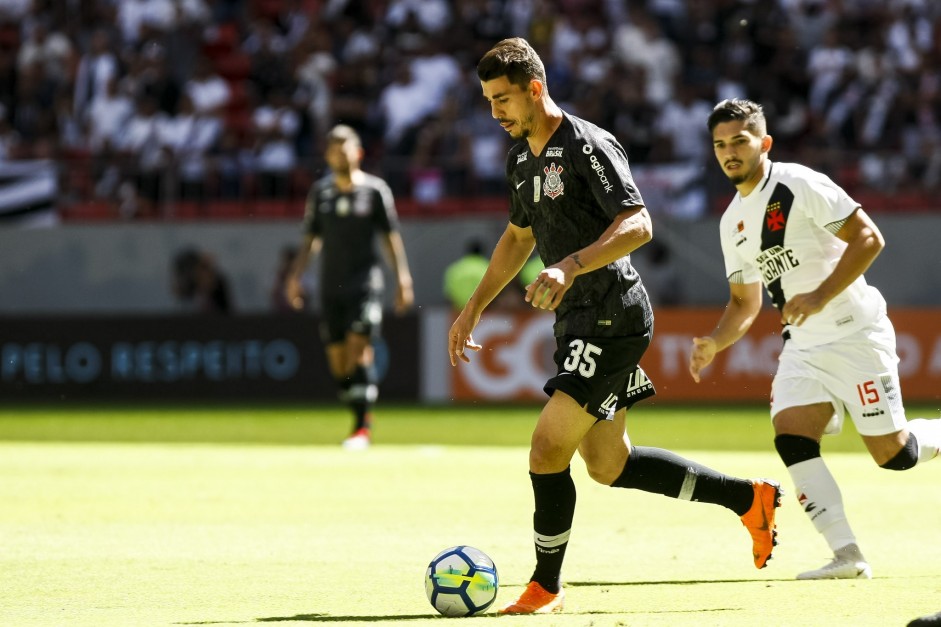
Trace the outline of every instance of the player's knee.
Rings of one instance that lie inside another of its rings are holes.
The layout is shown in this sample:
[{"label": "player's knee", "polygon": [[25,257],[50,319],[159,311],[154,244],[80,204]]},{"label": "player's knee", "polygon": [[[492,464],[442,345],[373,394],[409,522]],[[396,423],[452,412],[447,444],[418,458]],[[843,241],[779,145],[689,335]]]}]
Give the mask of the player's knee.
[{"label": "player's knee", "polygon": [[587,473],[592,480],[603,485],[610,486],[616,480],[623,470],[623,464],[620,468],[616,468],[611,464],[586,463],[586,467]]},{"label": "player's knee", "polygon": [[530,470],[537,473],[549,473],[558,472],[562,469],[568,466],[571,459],[571,454],[567,455],[565,450],[549,438],[534,434],[531,444],[529,460],[530,462]]},{"label": "player's knee", "polygon": [[879,466],[885,469],[900,471],[907,470],[915,466],[918,461],[918,444],[915,435],[910,433],[906,442],[895,456],[888,461]]},{"label": "player's knee", "polygon": [[805,436],[801,436],[788,434],[777,435],[774,441],[775,447],[785,466],[789,467],[801,462],[820,457],[820,446],[819,442]]}]

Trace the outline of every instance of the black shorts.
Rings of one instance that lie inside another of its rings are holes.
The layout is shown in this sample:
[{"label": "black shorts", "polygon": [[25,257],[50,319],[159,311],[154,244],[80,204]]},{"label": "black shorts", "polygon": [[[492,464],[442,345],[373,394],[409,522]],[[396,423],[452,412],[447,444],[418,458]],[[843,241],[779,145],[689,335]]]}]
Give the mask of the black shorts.
[{"label": "black shorts", "polygon": [[322,341],[326,344],[332,344],[344,341],[348,332],[352,332],[372,338],[377,337],[380,331],[383,313],[381,296],[377,295],[368,295],[354,299],[346,298],[324,298],[322,303],[323,307],[320,329]]},{"label": "black shorts", "polygon": [[618,409],[630,407],[637,402],[655,395],[653,384],[638,365],[651,340],[649,332],[632,336],[610,337],[580,337],[568,335],[557,338],[557,347],[554,357],[558,373],[545,384],[544,391],[551,396],[554,390],[565,392],[599,420],[611,420]]}]

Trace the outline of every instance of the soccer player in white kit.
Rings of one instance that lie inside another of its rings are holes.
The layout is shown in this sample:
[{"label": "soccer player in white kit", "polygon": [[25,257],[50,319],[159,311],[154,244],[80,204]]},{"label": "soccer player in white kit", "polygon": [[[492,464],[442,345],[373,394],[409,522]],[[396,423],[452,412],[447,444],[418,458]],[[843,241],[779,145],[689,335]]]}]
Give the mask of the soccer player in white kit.
[{"label": "soccer player in white kit", "polygon": [[890,470],[906,470],[937,456],[941,440],[941,420],[906,419],[899,383],[895,335],[882,295],[865,281],[863,274],[885,245],[881,232],[857,202],[826,176],[799,164],[772,162],[767,156],[773,144],[761,106],[751,101],[734,99],[718,103],[707,121],[719,165],[738,191],[720,220],[720,236],[731,300],[710,336],[694,338],[689,369],[695,382],[717,354],[745,335],[762,306],[762,285],[782,317],[784,345],[772,386],[771,414],[775,433],[775,446],[791,477],[802,508],[834,552],[833,560],[820,568],[798,574],[797,579],[871,578],[871,570],[847,521],[839,488],[820,454],[822,435],[839,433],[847,412],[877,465]]}]

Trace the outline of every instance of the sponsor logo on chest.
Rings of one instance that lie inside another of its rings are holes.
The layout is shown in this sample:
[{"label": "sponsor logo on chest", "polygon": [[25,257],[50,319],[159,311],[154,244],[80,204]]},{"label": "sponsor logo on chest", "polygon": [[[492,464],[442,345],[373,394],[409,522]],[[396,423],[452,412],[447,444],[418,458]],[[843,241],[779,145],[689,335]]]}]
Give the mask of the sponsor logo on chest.
[{"label": "sponsor logo on chest", "polygon": [[795,255],[794,250],[777,245],[764,250],[756,257],[756,261],[760,269],[761,274],[765,283],[768,284],[800,265],[800,262]]}]

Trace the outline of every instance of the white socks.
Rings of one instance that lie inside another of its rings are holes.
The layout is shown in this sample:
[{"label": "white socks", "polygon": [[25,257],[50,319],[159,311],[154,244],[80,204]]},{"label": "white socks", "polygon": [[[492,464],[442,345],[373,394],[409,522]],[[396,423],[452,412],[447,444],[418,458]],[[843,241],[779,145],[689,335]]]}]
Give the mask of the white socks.
[{"label": "white socks", "polygon": [[830,547],[834,552],[843,547],[855,543],[856,539],[845,516],[841,493],[837,484],[821,457],[816,457],[787,467],[793,481],[801,506],[816,528],[824,537]]}]

